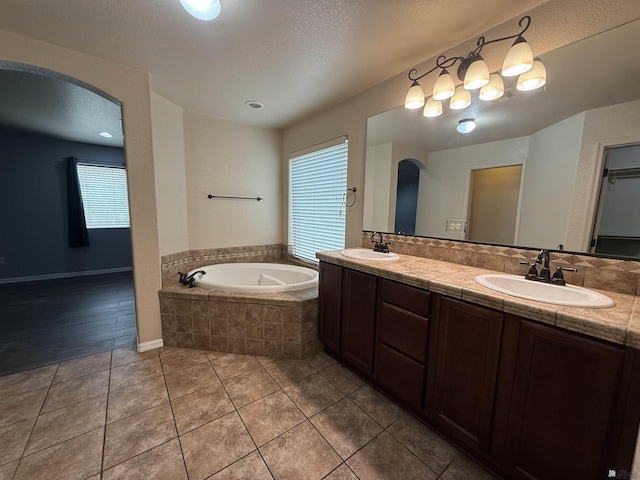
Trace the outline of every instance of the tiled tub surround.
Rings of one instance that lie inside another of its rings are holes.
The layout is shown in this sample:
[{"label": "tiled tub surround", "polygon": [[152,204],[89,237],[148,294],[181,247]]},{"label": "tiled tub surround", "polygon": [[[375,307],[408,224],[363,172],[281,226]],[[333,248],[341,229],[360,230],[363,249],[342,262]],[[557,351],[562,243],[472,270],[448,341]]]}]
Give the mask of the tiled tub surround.
[{"label": "tiled tub surround", "polygon": [[[353,259],[341,255],[339,251],[317,253],[320,260],[379,276],[448,296],[545,323],[605,340],[635,348],[640,348],[640,297],[628,294],[602,290],[600,292],[612,298],[617,303],[614,307],[603,309],[592,309],[561,306],[526,300],[497,292],[477,284],[474,279],[478,274],[495,273],[494,270],[402,254],[395,244],[394,251],[399,254],[399,259],[392,262],[379,262]],[[598,289],[585,285],[594,290]]]},{"label": "tiled tub surround", "polygon": [[[527,267],[519,264],[520,260],[531,262],[537,257],[537,250],[511,247],[504,247],[450,240],[441,240],[432,238],[384,234],[384,241],[392,243],[391,252],[443,261],[518,275],[526,273]],[[585,287],[635,295],[640,295],[640,261],[635,261],[596,257],[576,254],[551,252],[551,265],[576,268],[577,272],[564,272],[567,283]],[[367,248],[373,247],[370,241],[371,233],[364,231],[362,235],[362,247]]]},{"label": "tiled tub surround", "polygon": [[166,285],[159,293],[164,345],[204,349],[219,352],[243,353],[295,359],[306,358],[318,352],[317,329],[317,289],[313,289],[291,292],[258,294],[250,293],[223,292],[196,287],[188,288],[173,281],[173,285]]},{"label": "tiled tub surround", "polygon": [[257,294],[226,292],[196,288],[190,289],[177,283],[178,271],[185,272],[201,266],[225,263],[278,262],[293,263],[285,245],[274,244],[255,246],[194,250],[163,256],[161,260],[163,288],[159,293],[162,318],[163,345],[204,349],[219,352],[243,353],[295,359],[306,358],[316,353],[320,347],[317,337],[317,289],[292,292]]}]

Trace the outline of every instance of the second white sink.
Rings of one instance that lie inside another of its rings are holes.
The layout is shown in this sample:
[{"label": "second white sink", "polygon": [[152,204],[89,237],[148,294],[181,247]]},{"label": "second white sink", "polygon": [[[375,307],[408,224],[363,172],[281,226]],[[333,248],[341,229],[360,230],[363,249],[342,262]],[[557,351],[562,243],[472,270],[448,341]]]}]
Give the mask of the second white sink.
[{"label": "second white sink", "polygon": [[606,296],[585,288],[572,285],[561,286],[527,280],[520,276],[501,274],[485,274],[475,277],[476,282],[486,287],[496,291],[521,298],[559,305],[589,308],[605,308],[614,306],[615,302]]},{"label": "second white sink", "polygon": [[376,252],[372,250],[361,248],[350,248],[341,251],[341,254],[348,257],[364,260],[379,260],[386,261],[395,260],[399,258],[397,254],[393,253],[386,253]]}]

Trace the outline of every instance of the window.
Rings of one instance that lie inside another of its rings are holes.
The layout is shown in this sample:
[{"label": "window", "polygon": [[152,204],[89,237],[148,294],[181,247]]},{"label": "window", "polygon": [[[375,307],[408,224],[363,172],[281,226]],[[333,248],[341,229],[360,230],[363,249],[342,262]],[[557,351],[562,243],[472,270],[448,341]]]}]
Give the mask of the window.
[{"label": "window", "polygon": [[339,142],[314,151],[297,154],[290,159],[290,192],[289,196],[290,212],[290,243],[294,257],[317,263],[314,252],[340,249],[344,248],[345,234],[345,211],[344,196],[346,192],[348,143],[344,137]]},{"label": "window", "polygon": [[110,228],[129,228],[129,217],[126,172],[124,168],[116,167],[78,164],[77,169],[85,215],[87,229]]}]

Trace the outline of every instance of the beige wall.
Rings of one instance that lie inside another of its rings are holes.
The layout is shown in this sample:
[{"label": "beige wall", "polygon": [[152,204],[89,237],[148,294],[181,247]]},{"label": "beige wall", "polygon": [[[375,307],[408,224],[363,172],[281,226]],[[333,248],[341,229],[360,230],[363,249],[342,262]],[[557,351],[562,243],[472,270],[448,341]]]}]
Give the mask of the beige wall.
[{"label": "beige wall", "polygon": [[158,214],[158,231],[160,256],[189,250],[185,161],[183,118],[183,110],[162,97],[152,92],[151,101],[154,164],[156,199]]},{"label": "beige wall", "polygon": [[151,121],[149,79],[147,73],[125,67],[121,65],[11,33],[0,31],[0,61],[18,62],[58,72],[94,86],[122,102],[123,128],[126,140],[125,149],[128,176],[135,292],[139,342],[148,342],[161,338],[160,312],[157,291],[161,286],[154,183],[154,174]]},{"label": "beige wall", "polygon": [[[349,153],[348,186],[357,186],[358,192],[364,192],[364,173],[367,118],[402,104],[410,84],[404,72],[319,114],[298,122],[285,129],[283,141],[283,203],[282,210],[285,214],[288,209],[287,199],[288,153],[343,135],[349,136]],[[635,0],[618,0],[608,1],[605,6],[600,0],[551,0],[529,12],[534,20],[526,35],[527,40],[536,54],[541,54],[622,24],[640,17],[640,3]],[[359,202],[347,211],[346,246],[360,245],[363,214],[363,197],[359,195]],[[513,34],[515,22],[511,21],[484,33],[488,39]],[[487,50],[486,60],[491,71],[498,70],[504,54],[500,49]],[[444,54],[449,55],[462,55],[474,49],[476,37]],[[435,65],[435,57],[416,67],[423,73]],[[282,239],[288,238],[288,224],[283,222]],[[423,88],[428,91],[430,85],[425,81]]]},{"label": "beige wall", "polygon": [[[204,249],[237,246],[244,246],[281,243],[280,226],[282,222],[280,205],[281,175],[280,155],[281,151],[281,132],[277,130],[250,126],[192,112],[184,112],[184,125],[189,239],[189,249]],[[231,196],[262,197],[262,201],[244,200],[208,199],[207,194]]]}]

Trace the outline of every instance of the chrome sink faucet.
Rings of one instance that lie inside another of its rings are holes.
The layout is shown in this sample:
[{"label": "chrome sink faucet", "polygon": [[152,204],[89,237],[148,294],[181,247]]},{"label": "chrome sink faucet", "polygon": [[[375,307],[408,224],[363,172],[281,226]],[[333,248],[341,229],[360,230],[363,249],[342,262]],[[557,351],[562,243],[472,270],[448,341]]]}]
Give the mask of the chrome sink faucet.
[{"label": "chrome sink faucet", "polygon": [[384,242],[382,233],[374,231],[371,236],[370,239],[371,243],[372,242],[376,241],[374,240],[376,235],[379,237],[379,241],[374,244],[373,250],[376,252],[385,253],[389,253],[389,244],[388,244]]}]

